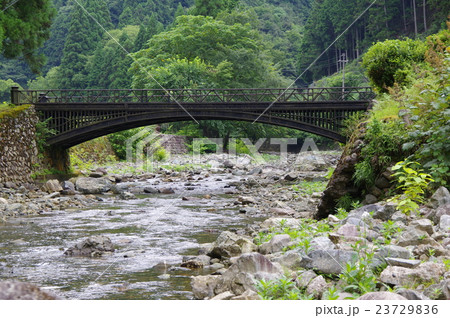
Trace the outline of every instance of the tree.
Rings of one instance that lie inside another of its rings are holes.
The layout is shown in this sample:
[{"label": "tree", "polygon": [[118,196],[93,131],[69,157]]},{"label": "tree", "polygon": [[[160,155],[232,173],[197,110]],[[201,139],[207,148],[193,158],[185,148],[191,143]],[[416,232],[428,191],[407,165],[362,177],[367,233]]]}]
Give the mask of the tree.
[{"label": "tree", "polygon": [[55,13],[51,0],[29,0],[15,2],[11,5],[11,1],[4,1],[0,2],[0,53],[5,57],[10,59],[14,58],[23,57],[32,70],[37,73],[44,63],[45,59],[43,55],[38,55],[36,51],[50,35],[49,31],[52,19]]},{"label": "tree", "polygon": [[[87,71],[86,67],[89,55],[92,54],[102,37],[104,31],[93,21],[91,17],[86,14],[81,6],[75,5],[71,13],[71,20],[66,41],[64,47],[60,70],[61,78],[61,88],[77,88],[79,89],[87,87]],[[112,26],[108,10],[104,1],[90,0],[86,0],[81,3],[88,13],[89,12],[96,21],[106,29],[110,29]]]},{"label": "tree", "polygon": [[228,70],[222,74],[229,74],[233,80],[228,82],[226,78],[216,78],[212,84],[223,88],[256,87],[282,87],[288,85],[285,78],[281,76],[273,64],[270,54],[267,50],[270,46],[263,41],[259,33],[248,25],[237,24],[227,25],[222,21],[218,21],[210,17],[198,16],[179,16],[176,21],[175,27],[169,31],[160,33],[152,37],[148,43],[148,48],[133,54],[138,62],[133,63],[131,70],[133,77],[133,87],[142,88],[152,86],[151,81],[147,74],[151,70],[157,68],[163,68],[169,64],[175,59],[185,59],[190,62],[197,58],[215,68],[224,67]]}]

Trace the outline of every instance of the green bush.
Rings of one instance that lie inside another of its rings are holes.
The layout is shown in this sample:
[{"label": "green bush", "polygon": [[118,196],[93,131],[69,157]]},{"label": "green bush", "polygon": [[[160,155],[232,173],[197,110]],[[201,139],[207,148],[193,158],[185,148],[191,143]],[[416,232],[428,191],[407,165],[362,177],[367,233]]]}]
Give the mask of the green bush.
[{"label": "green bush", "polygon": [[366,68],[368,77],[373,86],[381,92],[387,92],[389,87],[393,87],[394,83],[398,83],[401,87],[410,83],[413,69],[412,66],[415,63],[422,63],[425,59],[425,54],[427,47],[425,42],[409,39],[403,40],[388,40],[383,42],[379,42],[372,46],[363,57],[362,65]]},{"label": "green bush", "polygon": [[391,121],[383,122],[373,119],[371,123],[368,126],[367,132],[364,138],[365,144],[361,151],[361,155],[362,161],[358,162],[355,167],[355,171],[353,177],[354,181],[357,186],[369,189],[374,185],[376,177],[381,173],[394,161],[403,158],[403,154],[400,149],[402,144],[405,139],[403,127],[399,121]]}]

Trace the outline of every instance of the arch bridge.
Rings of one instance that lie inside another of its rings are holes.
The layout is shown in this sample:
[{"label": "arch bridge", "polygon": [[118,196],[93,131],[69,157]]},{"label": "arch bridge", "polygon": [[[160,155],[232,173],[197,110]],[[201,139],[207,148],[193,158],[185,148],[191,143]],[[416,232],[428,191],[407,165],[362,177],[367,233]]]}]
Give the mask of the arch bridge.
[{"label": "arch bridge", "polygon": [[16,104],[33,104],[42,121],[47,120],[49,128],[57,132],[47,140],[50,146],[66,149],[83,142],[118,131],[148,125],[179,121],[200,120],[232,120],[264,123],[296,129],[330,138],[345,143],[345,137],[340,133],[345,119],[356,113],[366,111],[370,106],[375,95],[369,87],[302,88],[280,89],[263,88],[247,89],[204,89],[106,90],[102,89],[70,90],[23,90],[13,87],[11,91],[11,103]]}]

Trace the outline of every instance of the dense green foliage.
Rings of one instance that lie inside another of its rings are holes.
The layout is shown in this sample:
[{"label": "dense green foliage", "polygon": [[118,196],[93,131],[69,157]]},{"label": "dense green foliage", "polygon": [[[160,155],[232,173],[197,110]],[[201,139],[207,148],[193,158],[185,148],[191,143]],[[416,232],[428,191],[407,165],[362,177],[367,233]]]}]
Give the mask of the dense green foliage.
[{"label": "dense green foliage", "polygon": [[[448,137],[450,130],[450,114],[448,105],[450,104],[450,30],[444,30],[421,42],[408,40],[400,41],[388,41],[377,44],[368,51],[370,58],[368,73],[369,78],[373,82],[377,81],[379,72],[371,72],[373,64],[388,69],[388,73],[392,75],[401,73],[406,74],[408,79],[391,77],[395,81],[388,84],[388,80],[384,79],[385,83],[377,86],[381,89],[390,92],[381,96],[372,111],[364,139],[365,143],[361,150],[362,159],[356,166],[354,177],[355,184],[362,188],[369,190],[378,176],[396,162],[406,159],[410,162],[416,162],[422,166],[424,171],[410,177],[418,182],[416,187],[411,186],[411,181],[405,187],[405,179],[399,179],[400,187],[404,193],[411,193],[409,201],[401,201],[405,209],[414,210],[424,190],[422,185],[432,180],[434,186],[448,184],[450,167],[450,146],[448,142]],[[387,51],[393,57],[403,56],[402,60],[393,59],[394,63],[388,63],[386,56]],[[412,173],[416,171],[408,167],[403,173]],[[420,184],[419,177],[431,175],[431,178],[424,178]],[[410,49],[408,53],[404,49],[412,46],[419,49]],[[407,56],[416,56],[408,59]],[[362,58],[367,61],[366,57]]]},{"label": "dense green foliage", "polygon": [[55,12],[51,5],[51,0],[30,0],[26,1],[16,1],[13,3],[9,1],[0,1],[0,54],[7,58],[15,58],[22,57],[28,64],[33,71],[37,72],[44,63],[45,59],[44,55],[39,55],[36,51],[50,35],[49,29]]}]

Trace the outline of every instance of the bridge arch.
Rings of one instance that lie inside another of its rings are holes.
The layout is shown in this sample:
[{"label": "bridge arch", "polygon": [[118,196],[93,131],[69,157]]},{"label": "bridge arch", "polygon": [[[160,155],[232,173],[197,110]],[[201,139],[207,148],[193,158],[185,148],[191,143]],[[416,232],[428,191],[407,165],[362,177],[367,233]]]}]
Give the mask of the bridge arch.
[{"label": "bridge arch", "polygon": [[171,110],[139,114],[107,120],[65,132],[49,138],[48,144],[52,146],[56,146],[64,148],[68,148],[89,140],[120,131],[145,126],[172,122],[187,121],[192,121],[192,117],[198,120],[224,120],[253,122],[256,120],[260,123],[285,127],[299,130],[325,137],[341,142],[345,142],[345,138],[336,132],[310,124],[299,121],[276,117],[269,115],[260,115],[259,113],[243,112],[215,111],[207,115],[204,111],[193,111],[189,112],[190,116],[181,109],[177,111]]}]

